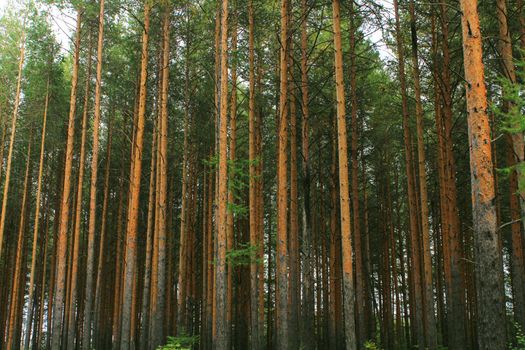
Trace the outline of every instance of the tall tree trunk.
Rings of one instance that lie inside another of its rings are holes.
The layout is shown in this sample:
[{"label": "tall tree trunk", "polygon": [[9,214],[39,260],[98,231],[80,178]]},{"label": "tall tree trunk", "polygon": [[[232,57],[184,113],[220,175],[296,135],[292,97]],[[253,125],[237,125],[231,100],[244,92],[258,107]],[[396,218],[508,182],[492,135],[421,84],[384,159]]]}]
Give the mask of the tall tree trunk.
[{"label": "tall tree trunk", "polygon": [[95,284],[94,317],[94,336],[95,340],[100,341],[102,337],[100,329],[100,317],[103,315],[102,310],[102,304],[103,288],[102,281],[104,270],[106,263],[105,255],[106,243],[107,219],[108,215],[108,205],[110,193],[109,185],[111,164],[112,137],[112,123],[110,119],[108,129],[108,138],[106,150],[106,159],[104,179],[103,202],[101,217],[99,250]]},{"label": "tall tree trunk", "polygon": [[288,120],[288,47],[289,43],[288,38],[288,0],[281,0],[281,6],[280,15],[281,19],[280,38],[280,79],[279,102],[278,137],[277,192],[277,227],[276,250],[276,276],[277,284],[276,311],[277,345],[279,349],[287,350],[289,346],[288,311],[288,264],[287,203],[288,199],[287,186],[287,154],[288,132],[287,128]]},{"label": "tall tree trunk", "polygon": [[[50,238],[49,235],[50,234],[49,225],[50,220],[46,216],[46,223],[45,228],[43,233],[44,235],[43,249],[41,254],[42,260],[42,275],[40,281],[40,294],[37,298],[40,305],[37,327],[35,327],[35,334],[33,338],[33,348],[37,348],[43,344],[42,340],[44,324],[43,320],[44,318],[44,308],[46,288],[46,280],[48,285],[52,284],[51,283],[51,279],[49,282],[48,279],[47,272],[48,268],[47,259],[49,243]],[[45,205],[44,208],[48,208]],[[49,311],[48,314],[49,317]]]},{"label": "tall tree trunk", "polygon": [[31,161],[32,139],[32,128],[27,152],[22,200],[20,206],[20,218],[18,232],[18,237],[15,256],[15,261],[10,305],[9,310],[9,319],[7,343],[7,349],[18,349],[20,345],[20,341],[18,337],[19,327],[18,319],[21,318],[21,310],[24,304],[25,280],[23,271],[25,270],[24,266],[25,256],[25,230],[27,218],[26,216],[27,206],[27,198],[29,194],[31,186],[31,175]]},{"label": "tall tree trunk", "polygon": [[412,267],[414,291],[414,295],[413,302],[411,306],[411,314],[414,314],[414,319],[415,323],[412,328],[415,331],[413,335],[420,347],[424,345],[423,306],[421,284],[421,268],[419,244],[419,225],[418,220],[416,191],[413,164],[411,137],[409,123],[409,113],[406,82],[404,63],[404,55],[399,16],[398,1],[394,0],[395,22],[398,61],[399,69],[399,79],[401,86],[403,117],[405,164],[407,180],[407,187],[410,225],[411,245],[411,258],[413,262]]},{"label": "tall tree trunk", "polygon": [[[441,18],[443,66],[439,74],[440,68],[437,63],[437,38],[434,38],[434,66],[435,104],[437,105],[435,114],[438,139],[438,159],[439,164],[438,174],[440,178],[440,191],[443,245],[443,257],[445,280],[447,295],[447,316],[456,322],[447,322],[448,327],[447,331],[448,345],[451,349],[462,349],[466,346],[465,329],[466,325],[465,318],[465,303],[462,256],[460,244],[461,240],[460,233],[460,226],[457,202],[457,194],[455,180],[455,158],[453,152],[452,127],[452,92],[450,72],[450,62],[448,16],[446,2],[441,2],[439,8]],[[443,107],[439,107],[441,96],[443,101]],[[442,81],[442,86],[437,85]]]},{"label": "tall tree trunk", "polygon": [[477,318],[479,348],[483,350],[488,349],[497,350],[506,348],[505,309],[503,297],[503,282],[502,259],[498,246],[498,239],[494,201],[494,179],[493,172],[490,128],[487,112],[487,102],[479,20],[476,0],[460,0],[462,15],[463,50],[468,117],[473,220],[477,302],[479,306]]},{"label": "tall tree trunk", "polygon": [[137,234],[139,203],[140,188],[142,164],[142,159],[144,128],[144,119],[146,107],[147,83],[148,50],[150,19],[150,14],[151,4],[147,0],[144,5],[144,30],[142,36],[141,70],[139,94],[139,104],[137,116],[136,132],[133,145],[132,143],[133,155],[131,165],[129,195],[128,214],[125,247],[125,262],[123,290],[122,312],[121,341],[120,348],[123,350],[133,349],[135,346],[135,339],[131,337],[132,292],[136,273]]},{"label": "tall tree trunk", "polygon": [[310,177],[311,171],[309,151],[310,146],[309,135],[310,130],[309,121],[309,98],[308,75],[308,37],[307,28],[308,12],[307,0],[301,0],[301,13],[302,17],[301,26],[301,94],[302,126],[301,130],[302,138],[302,182],[303,198],[301,202],[302,220],[302,249],[304,252],[304,262],[302,267],[303,277],[303,286],[302,321],[303,325],[302,336],[302,343],[306,349],[312,349],[314,332],[313,331],[314,303],[313,305],[313,285],[311,255],[310,208]]},{"label": "tall tree trunk", "polygon": [[[11,130],[5,175],[5,179],[3,191],[2,206],[0,217],[0,258],[2,257],[3,237],[4,237],[6,213],[8,198],[10,181],[12,158],[17,122],[20,100],[22,77],[25,54],[25,28],[23,28],[22,35],[20,41],[20,48],[18,69],[17,82],[13,113],[11,124]],[[25,17],[24,19],[24,25],[25,27]],[[2,159],[2,165],[3,163],[3,157]]]},{"label": "tall tree trunk", "polygon": [[348,177],[347,140],[344,84],[343,65],[343,57],[341,41],[340,8],[340,0],[333,0],[333,19],[334,39],[335,61],[335,76],[337,103],[337,130],[338,148],[339,184],[341,232],[341,236],[343,276],[344,322],[346,350],[354,350],[357,348],[354,313],[354,283],[352,255],[350,206]]},{"label": "tall tree trunk", "polygon": [[190,60],[190,35],[188,26],[188,31],[186,35],[185,70],[185,75],[184,128],[182,170],[182,187],[181,202],[179,250],[178,292],[177,303],[178,301],[177,318],[177,333],[181,334],[187,331],[187,304],[186,289],[187,263],[186,256],[187,236],[188,232],[187,223],[188,180],[188,161],[189,151],[190,115]]},{"label": "tall tree trunk", "polygon": [[158,221],[159,227],[155,238],[158,242],[158,268],[157,285],[152,287],[156,289],[157,300],[152,299],[151,310],[151,315],[153,328],[151,329],[152,333],[151,346],[155,348],[164,342],[164,325],[166,289],[166,267],[167,209],[167,164],[168,150],[167,146],[168,140],[168,102],[169,62],[170,16],[171,6],[165,6],[162,21],[163,32],[162,41],[162,71],[160,107],[159,132],[159,145],[158,149],[159,161],[158,159],[159,167],[157,171],[159,187],[158,193],[159,213]]},{"label": "tall tree trunk", "polygon": [[[299,329],[299,315],[300,293],[299,285],[300,263],[299,241],[298,208],[298,203],[297,144],[296,87],[294,83],[290,83],[288,89],[289,93],[290,133],[290,192],[289,215],[290,219],[289,240],[289,327],[290,348],[294,349],[298,348],[300,339]],[[289,38],[289,76],[290,82],[294,82],[293,71],[293,50],[292,31],[290,31]],[[293,19],[291,11],[289,11],[289,22]]]},{"label": "tall tree trunk", "polygon": [[37,253],[40,216],[40,206],[42,190],[42,182],[44,163],[47,117],[49,101],[49,93],[50,77],[48,77],[46,88],[46,95],[44,105],[43,119],[42,123],[41,140],[38,175],[37,186],[37,190],[35,200],[35,220],[33,230],[32,248],[30,278],[28,293],[28,314],[27,314],[24,328],[26,329],[24,340],[24,349],[29,349],[31,337],[31,332],[28,331],[33,318],[33,311],[34,301],[33,297],[34,293],[35,276],[37,259]]},{"label": "tall tree trunk", "polygon": [[[509,166],[515,166],[510,183],[511,199],[510,197],[511,216],[511,220],[522,217],[522,223],[525,228],[525,191],[519,191],[518,180],[523,178],[523,172],[519,166],[524,160],[524,141],[522,132],[518,131],[509,135],[507,138],[511,152],[509,158],[510,162]],[[523,257],[519,252],[523,250],[522,229],[518,226],[512,225],[512,272],[514,313],[516,321],[524,330],[525,326],[525,282],[523,277],[525,273],[523,261]],[[503,74],[510,84],[516,84],[516,74],[513,60],[512,45],[507,19],[507,5],[506,0],[497,0],[496,2],[499,33],[499,47]],[[517,114],[517,106],[508,99],[509,91],[504,87],[503,92],[504,108],[512,115]]]},{"label": "tall tree trunk", "polygon": [[85,296],[86,294],[84,316],[82,349],[86,350],[91,348],[90,344],[91,336],[91,323],[93,310],[93,287],[94,269],[96,217],[97,213],[97,191],[98,169],[99,147],[99,133],[101,113],[101,108],[100,104],[101,96],[102,69],[103,53],[104,25],[104,0],[100,0],[99,11],[99,27],[98,32],[97,55],[96,81],[95,88],[95,106],[93,124],[93,138],[91,168],[89,214],[86,271]]},{"label": "tall tree trunk", "polygon": [[351,124],[352,128],[351,147],[352,166],[351,170],[352,178],[352,182],[351,186],[352,194],[353,231],[355,254],[355,263],[356,311],[357,345],[362,346],[367,339],[367,325],[365,321],[365,297],[362,251],[362,241],[360,225],[359,185],[358,142],[359,135],[357,118],[358,110],[357,83],[357,67],[356,60],[357,56],[356,49],[356,34],[359,30],[355,25],[355,16],[354,3],[351,1],[350,6],[351,15],[350,20],[350,88],[351,110]]},{"label": "tall tree trunk", "polygon": [[[343,343],[342,330],[341,304],[342,300],[341,293],[341,246],[340,233],[338,227],[338,202],[337,189],[338,185],[337,162],[337,142],[332,140],[332,147],[330,175],[330,199],[331,203],[330,226],[330,313],[331,334],[329,343],[330,349],[340,349]],[[336,133],[336,121],[334,117],[333,129]]]},{"label": "tall tree trunk", "polygon": [[123,278],[122,267],[122,247],[124,239],[123,234],[123,225],[122,221],[124,201],[124,169],[125,165],[123,163],[120,173],[118,192],[119,194],[116,217],[116,226],[115,249],[115,263],[113,302],[112,331],[112,346],[116,348],[120,348],[121,322],[121,311],[122,307],[121,303],[122,297],[122,282]]},{"label": "tall tree trunk", "polygon": [[411,32],[412,63],[416,106],[416,123],[418,164],[419,182],[419,186],[422,244],[423,265],[422,278],[424,285],[422,289],[424,308],[423,322],[425,331],[425,344],[430,349],[435,349],[437,345],[436,323],[435,319],[433,289],[432,266],[432,260],[430,248],[429,217],[427,185],[425,164],[424,127],[423,123],[424,113],[422,105],[421,94],[420,78],[416,21],[414,0],[410,0],[409,9]]},{"label": "tall tree trunk", "polygon": [[157,129],[158,131],[157,123],[155,123],[152,135],[150,173],[147,219],[146,234],[146,247],[143,288],[142,307],[141,311],[140,346],[141,349],[149,349],[150,309],[150,296],[151,286],[152,258],[153,224],[155,217],[154,211],[156,168],[156,159],[155,155],[157,152]]},{"label": "tall tree trunk", "polygon": [[221,20],[220,53],[220,92],[219,115],[219,141],[218,184],[217,241],[216,280],[215,292],[216,296],[216,309],[215,328],[216,330],[214,342],[216,346],[216,350],[226,350],[229,343],[229,334],[226,322],[228,306],[227,285],[226,257],[227,249],[227,211],[228,189],[228,156],[227,152],[228,144],[228,55],[228,0],[222,0]]},{"label": "tall tree trunk", "polygon": [[70,282],[68,286],[69,290],[69,298],[67,308],[70,312],[66,312],[68,316],[67,320],[67,339],[68,343],[67,347],[71,349],[75,348],[75,331],[70,331],[75,328],[76,317],[77,293],[78,268],[79,250],[81,234],[83,193],[84,186],[83,185],[85,169],[85,148],[87,128],[87,119],[89,111],[90,88],[91,74],[92,50],[91,31],[89,34],[89,45],[87,61],[88,61],[86,74],[84,98],[84,106],[82,118],[80,152],[79,159],[78,174],[76,200],[74,216],[74,229],[72,239],[73,244],[72,259],[72,266],[70,267],[71,275]]},{"label": "tall tree trunk", "polygon": [[[249,0],[248,5],[249,39],[249,103],[248,107],[249,139],[249,217],[250,245],[258,250],[262,243],[259,239],[257,223],[258,223],[258,214],[257,182],[260,181],[256,178],[257,172],[257,166],[256,162],[262,162],[257,157],[256,133],[255,98],[256,94],[255,87],[255,43],[254,37],[255,33],[253,0]],[[263,273],[260,263],[255,260],[250,263],[250,317],[251,327],[250,348],[254,350],[258,350],[262,348],[261,335],[261,326],[258,319],[259,315],[258,275]]]},{"label": "tall tree trunk", "polygon": [[[264,258],[264,221],[265,217],[264,208],[264,198],[263,165],[262,134],[263,126],[262,111],[260,107],[256,115],[256,125],[255,129],[256,139],[256,153],[259,160],[256,170],[257,178],[256,186],[257,210],[257,222],[256,226],[257,230],[258,247],[257,252],[257,258],[262,262]],[[259,346],[262,347],[264,343],[264,326],[263,328],[265,317],[265,288],[264,290],[265,281],[264,264],[262,263],[259,268],[258,279],[258,299],[259,305],[258,309],[259,313],[259,319],[258,323],[259,327]],[[260,63],[259,65],[257,79],[257,94],[261,95],[262,86],[261,82],[262,70]],[[269,248],[272,245],[268,244]]]},{"label": "tall tree trunk", "polygon": [[64,173],[62,195],[60,207],[58,234],[56,246],[56,275],[55,288],[53,298],[53,310],[51,342],[51,347],[55,349],[60,348],[61,338],[62,338],[64,301],[66,278],[66,265],[67,235],[69,220],[71,183],[71,177],[74,147],[75,123],[76,101],[79,64],[79,57],[81,34],[81,25],[83,10],[78,8],[77,13],[77,22],[71,86],[70,104],[65,157]]},{"label": "tall tree trunk", "polygon": [[[236,167],[237,120],[237,61],[233,59],[231,70],[232,89],[230,99],[230,133],[229,158],[230,166]],[[231,342],[232,325],[233,305],[232,301],[234,288],[233,283],[234,267],[233,263],[229,263],[227,277],[228,290],[227,295],[228,300],[227,303],[228,307],[226,323],[227,331],[230,334],[228,338]],[[231,209],[227,209],[227,252],[234,250],[234,211]],[[232,53],[236,58],[237,52],[238,33],[237,26],[237,20],[233,19],[231,30],[232,39],[231,48]],[[228,205],[233,208],[235,199],[233,189],[229,185],[228,194]],[[235,170],[229,176],[229,181],[234,183]],[[238,14],[234,13],[233,16],[234,18]],[[228,344],[228,348],[231,348],[231,344]]]}]

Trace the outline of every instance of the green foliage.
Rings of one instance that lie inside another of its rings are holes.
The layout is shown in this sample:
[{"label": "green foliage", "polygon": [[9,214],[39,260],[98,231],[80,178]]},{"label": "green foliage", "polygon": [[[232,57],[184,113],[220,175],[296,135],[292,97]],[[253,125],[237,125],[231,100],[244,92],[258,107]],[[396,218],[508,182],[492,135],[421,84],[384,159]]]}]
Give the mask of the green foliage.
[{"label": "green foliage", "polygon": [[366,340],[364,344],[364,349],[367,350],[378,350],[380,349],[378,345],[373,341],[371,340]]},{"label": "green foliage", "polygon": [[248,243],[239,243],[239,248],[230,250],[226,254],[226,258],[227,262],[233,266],[244,266],[249,265],[253,263],[257,263],[258,264],[262,263],[262,259],[257,258],[257,254],[258,246],[256,245],[251,245]]},{"label": "green foliage", "polygon": [[[511,134],[523,134],[525,131],[525,117],[523,113],[525,109],[525,61],[523,58],[515,61],[516,71],[516,82],[512,82],[509,78],[501,77],[498,80],[502,88],[503,94],[503,105],[492,105],[491,108],[497,117],[503,121],[502,131]],[[518,182],[519,192],[525,191],[525,164],[519,163],[511,167],[499,169],[500,174],[504,175],[508,175],[515,170],[519,175]],[[522,51],[520,57],[525,57],[525,52]]]},{"label": "green foliage", "polygon": [[168,337],[168,341],[166,345],[158,347],[158,350],[191,350],[199,341],[199,336],[189,336],[184,334],[177,337]]},{"label": "green foliage", "polygon": [[515,345],[511,344],[509,344],[509,349],[512,350],[525,350],[525,335],[522,330],[520,326],[516,323],[514,323],[514,325],[516,332],[516,338]]},{"label": "green foliage", "polygon": [[[242,193],[243,195],[245,189],[249,187],[249,167],[252,165],[257,165],[260,160],[258,159],[253,160],[245,159],[236,159],[234,160],[228,160],[228,189],[232,194],[235,201],[227,203],[227,210],[234,215],[239,216],[243,216],[248,214],[248,207],[240,204],[243,200]],[[202,160],[205,166],[209,168],[212,171],[216,170],[218,166],[218,156],[214,155],[208,160],[206,159]]]},{"label": "green foliage", "polygon": [[[498,79],[503,91],[503,95],[505,104],[502,106],[493,106],[493,109],[496,115],[500,117],[504,122],[502,130],[512,134],[525,132],[525,119],[523,115],[523,111],[525,108],[525,59],[515,60],[516,72],[516,82],[512,82],[508,78],[502,77]],[[525,57],[523,52],[521,57]]]}]

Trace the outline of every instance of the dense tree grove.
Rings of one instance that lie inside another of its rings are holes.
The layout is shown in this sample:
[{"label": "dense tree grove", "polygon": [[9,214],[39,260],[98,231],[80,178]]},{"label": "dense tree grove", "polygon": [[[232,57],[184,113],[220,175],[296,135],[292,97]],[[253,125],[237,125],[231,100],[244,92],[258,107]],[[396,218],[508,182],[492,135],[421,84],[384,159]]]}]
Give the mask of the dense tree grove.
[{"label": "dense tree grove", "polygon": [[212,349],[216,350],[383,349],[525,349],[525,0],[371,0],[0,0],[0,349]]}]

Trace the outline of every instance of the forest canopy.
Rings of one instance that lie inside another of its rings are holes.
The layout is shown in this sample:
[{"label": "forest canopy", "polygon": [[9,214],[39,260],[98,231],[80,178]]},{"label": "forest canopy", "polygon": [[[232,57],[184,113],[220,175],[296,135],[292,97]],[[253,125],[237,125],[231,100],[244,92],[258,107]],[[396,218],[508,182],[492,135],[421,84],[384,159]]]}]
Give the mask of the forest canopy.
[{"label": "forest canopy", "polygon": [[212,349],[216,350],[383,349],[525,349],[525,0],[426,0],[0,0],[0,349]]}]

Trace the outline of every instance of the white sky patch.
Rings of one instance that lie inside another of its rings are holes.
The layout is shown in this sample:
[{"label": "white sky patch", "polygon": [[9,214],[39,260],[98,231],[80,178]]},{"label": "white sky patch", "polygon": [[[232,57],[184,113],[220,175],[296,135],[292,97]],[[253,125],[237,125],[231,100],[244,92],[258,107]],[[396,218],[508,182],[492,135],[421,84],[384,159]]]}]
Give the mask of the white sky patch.
[{"label": "white sky patch", "polygon": [[[49,13],[49,21],[57,40],[60,44],[63,51],[69,50],[71,43],[71,36],[75,29],[76,20],[75,13],[68,9],[60,9],[53,5],[47,5],[40,3],[39,4],[40,9],[45,10]],[[4,15],[6,11],[12,11],[21,15],[23,15],[23,10],[28,0],[0,0],[0,16]]]}]

